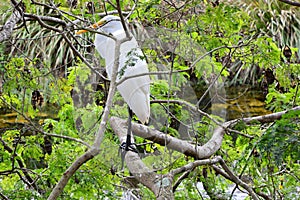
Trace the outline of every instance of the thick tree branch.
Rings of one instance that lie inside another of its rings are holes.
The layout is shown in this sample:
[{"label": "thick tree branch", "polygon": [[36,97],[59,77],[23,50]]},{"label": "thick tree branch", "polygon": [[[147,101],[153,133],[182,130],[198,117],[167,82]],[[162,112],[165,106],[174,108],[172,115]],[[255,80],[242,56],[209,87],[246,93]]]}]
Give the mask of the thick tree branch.
[{"label": "thick tree branch", "polygon": [[[161,175],[157,174],[152,170],[147,167],[140,158],[138,154],[132,151],[128,151],[125,155],[125,161],[127,166],[129,170],[140,183],[147,187],[155,194],[157,199],[168,199],[172,200],[174,197],[172,190],[172,185],[173,177],[168,175]],[[126,142],[127,130],[126,123],[118,123],[118,118],[114,117],[110,119],[110,124],[114,131],[118,136],[120,143]]]},{"label": "thick tree branch", "polygon": [[[198,159],[202,159],[207,158],[214,154],[220,147],[222,142],[224,133],[227,127],[235,125],[240,120],[232,120],[222,124],[222,126],[217,127],[214,131],[212,138],[203,146],[196,146],[189,143],[187,141],[181,140],[152,129],[146,126],[140,124],[132,123],[132,130],[135,135],[152,141],[161,145]],[[221,165],[225,172],[219,170],[219,172],[226,178],[234,182],[247,190],[253,199],[259,199],[252,188],[242,181],[236,176],[234,174],[220,157],[213,158],[215,159],[199,160],[195,161],[177,169],[173,170],[169,173],[169,177],[168,181],[173,181],[174,175],[190,170],[200,165],[207,164],[214,164],[220,162]],[[130,172],[138,172],[135,176],[138,181],[139,181],[150,189],[155,193],[155,188],[153,188],[153,179],[155,178],[155,174],[145,166],[136,153],[132,152],[128,152],[125,158],[126,163]],[[127,125],[126,121],[116,117],[111,117],[110,122],[111,126],[116,134],[119,136],[121,143],[125,141],[126,135]],[[245,118],[241,120],[248,124],[254,121],[258,121],[262,123],[272,122],[281,118],[281,116],[290,110],[280,112],[262,116]],[[145,180],[145,177],[139,173],[146,174],[150,178]],[[300,106],[290,109],[292,110],[300,110]]]},{"label": "thick tree branch", "polygon": [[24,7],[23,9],[20,3],[18,5],[16,1],[13,1],[15,8],[12,14],[8,19],[4,25],[3,24],[2,31],[0,31],[0,42],[2,42],[10,37],[13,31],[13,29],[18,21],[22,18],[22,13],[20,12],[24,12]]},{"label": "thick tree branch", "polygon": [[[132,123],[132,130],[135,135],[152,141],[161,145],[177,151],[182,153],[188,156],[191,156],[197,159],[209,158],[212,155],[220,148],[222,141],[224,133],[222,128],[217,128],[214,132],[212,137],[205,145],[201,146],[196,146],[188,142],[171,136],[161,132],[140,124]],[[126,127],[126,120],[121,119],[116,117],[111,117],[110,122],[112,124],[117,124],[121,127]],[[116,129],[113,130],[116,131]]]},{"label": "thick tree branch", "polygon": [[[143,125],[134,123],[132,125],[132,130],[135,135],[152,141],[159,144],[182,153],[188,156],[191,156],[197,159],[201,159],[208,158],[214,154],[220,147],[222,143],[223,137],[225,131],[229,126],[233,126],[240,121],[243,121],[248,124],[254,121],[258,121],[262,123],[272,122],[281,118],[281,116],[289,111],[289,110],[285,111],[255,117],[251,117],[237,120],[232,120],[224,123],[219,126],[215,129],[211,138],[207,143],[202,146],[196,146],[188,142],[171,136]],[[121,119],[113,116],[110,120],[110,124],[120,124],[120,126],[126,127],[126,120]],[[290,109],[291,110],[300,110],[300,106]]]}]

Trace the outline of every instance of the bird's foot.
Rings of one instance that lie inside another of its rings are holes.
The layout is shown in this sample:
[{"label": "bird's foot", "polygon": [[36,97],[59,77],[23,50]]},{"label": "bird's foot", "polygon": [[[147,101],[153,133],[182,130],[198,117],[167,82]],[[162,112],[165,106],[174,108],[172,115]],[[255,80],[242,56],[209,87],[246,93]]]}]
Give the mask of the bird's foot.
[{"label": "bird's foot", "polygon": [[137,148],[136,150],[136,145],[133,143],[128,144],[125,142],[124,142],[120,145],[119,154],[121,154],[121,156],[122,164],[121,169],[123,169],[124,165],[125,156],[128,151],[132,151],[133,152],[138,153]]},{"label": "bird's foot", "polygon": [[126,151],[124,152],[131,151],[137,153],[138,153],[136,146],[134,143],[127,144],[126,142],[123,142],[120,146],[121,151]]}]

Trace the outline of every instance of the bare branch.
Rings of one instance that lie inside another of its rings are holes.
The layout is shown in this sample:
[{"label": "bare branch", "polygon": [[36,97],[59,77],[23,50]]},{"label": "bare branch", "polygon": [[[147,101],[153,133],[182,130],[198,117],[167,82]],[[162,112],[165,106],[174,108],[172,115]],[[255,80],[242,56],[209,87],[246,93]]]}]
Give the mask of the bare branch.
[{"label": "bare branch", "polygon": [[278,0],[281,2],[294,6],[300,7],[300,3],[298,2],[296,2],[288,0]]},{"label": "bare branch", "polygon": [[236,124],[237,122],[242,121],[246,123],[247,124],[249,124],[253,122],[257,121],[261,123],[268,123],[276,121],[274,120],[279,120],[282,116],[283,115],[289,112],[289,111],[293,111],[300,110],[300,106],[299,106],[283,111],[270,114],[260,116],[244,118],[242,119],[237,119],[229,121],[233,124]]},{"label": "bare branch", "polygon": [[231,179],[234,182],[238,185],[242,186],[242,187],[248,191],[252,198],[252,199],[256,200],[260,200],[259,199],[255,193],[252,188],[242,181],[236,176],[234,174],[229,168],[226,164],[224,160],[222,160],[224,159],[220,160],[220,163],[222,167]]},{"label": "bare branch", "polygon": [[185,171],[191,170],[196,167],[203,165],[210,165],[218,163],[223,159],[219,156],[216,157],[211,159],[197,160],[193,162],[189,163],[188,164],[178,168],[171,171],[170,173],[174,175],[181,173]]},{"label": "bare branch", "polygon": [[55,17],[45,16],[40,16],[33,14],[28,13],[24,13],[25,20],[28,21],[32,20],[36,20],[40,21],[39,20],[43,21],[54,22],[63,26],[67,26],[67,23],[65,21]]},{"label": "bare branch", "polygon": [[[191,156],[197,159],[209,158],[211,156],[219,149],[222,143],[224,132],[229,126],[233,126],[241,120],[245,122],[245,123],[249,123],[254,121],[258,121],[262,123],[271,122],[276,120],[280,118],[284,114],[289,111],[283,111],[281,112],[275,113],[262,116],[246,118],[238,120],[232,120],[224,123],[219,126],[215,129],[211,138],[207,143],[202,146],[196,146],[188,142],[165,134],[161,132],[140,124],[132,123],[132,130],[135,135],[152,141],[161,145],[177,151],[182,153],[188,156]],[[112,124],[117,124],[119,129],[125,129],[126,125],[126,120],[121,119],[116,117],[111,117],[110,122]],[[292,110],[300,110],[300,106],[290,109]],[[204,111],[203,114],[208,115]],[[114,131],[118,130],[115,127]]]},{"label": "bare branch", "polygon": [[[221,128],[215,130],[212,137],[205,145],[201,146],[197,146],[188,142],[171,136],[161,132],[140,124],[132,123],[132,130],[135,135],[152,141],[161,145],[177,151],[189,156],[199,159],[207,158],[214,154],[220,147],[222,142],[223,136],[223,129]],[[126,129],[126,120],[121,119],[116,117],[111,117],[110,123],[114,125],[114,131],[118,129]]]}]

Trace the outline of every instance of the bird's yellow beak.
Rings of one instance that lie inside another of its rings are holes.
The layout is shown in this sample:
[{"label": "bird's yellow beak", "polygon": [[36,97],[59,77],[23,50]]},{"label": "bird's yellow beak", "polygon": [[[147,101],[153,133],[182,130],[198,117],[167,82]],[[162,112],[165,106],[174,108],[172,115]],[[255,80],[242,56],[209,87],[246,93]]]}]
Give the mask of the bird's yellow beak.
[{"label": "bird's yellow beak", "polygon": [[[100,27],[107,22],[105,21],[107,20],[101,20],[96,23],[88,27],[91,28],[96,29],[96,28]],[[89,31],[87,30],[80,30],[75,33],[78,35]]]}]

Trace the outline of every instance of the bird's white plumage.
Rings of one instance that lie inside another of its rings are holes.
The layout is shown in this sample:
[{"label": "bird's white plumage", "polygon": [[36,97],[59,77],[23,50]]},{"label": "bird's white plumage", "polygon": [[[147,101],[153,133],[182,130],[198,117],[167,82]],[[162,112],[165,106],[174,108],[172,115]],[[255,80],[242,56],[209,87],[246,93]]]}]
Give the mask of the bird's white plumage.
[{"label": "bird's white plumage", "polygon": [[[141,76],[128,79],[117,86],[118,91],[119,91],[126,102],[142,123],[147,123],[149,119],[150,113],[150,79],[148,75],[143,75],[145,76]],[[121,44],[120,51],[120,57],[117,77],[117,81],[124,77],[141,74],[149,72],[147,64],[143,54],[136,40],[132,35],[132,39]],[[115,41],[108,37],[100,34],[96,34],[95,42],[95,46],[100,55],[105,59],[106,67],[106,71],[109,78],[111,78],[115,57]],[[119,17],[109,15],[100,20],[106,22],[103,26],[100,27],[98,31],[102,31],[105,33],[110,34],[119,40],[125,38],[126,36],[125,32],[122,25]]]}]

